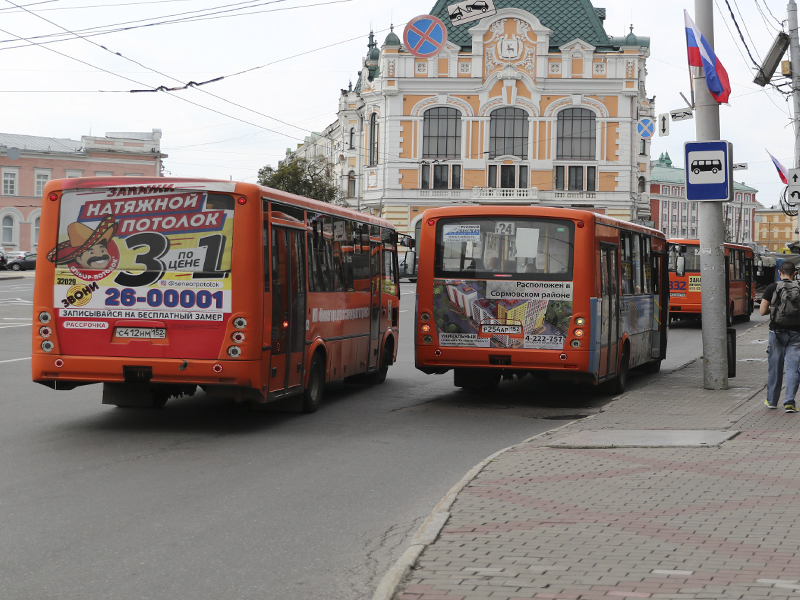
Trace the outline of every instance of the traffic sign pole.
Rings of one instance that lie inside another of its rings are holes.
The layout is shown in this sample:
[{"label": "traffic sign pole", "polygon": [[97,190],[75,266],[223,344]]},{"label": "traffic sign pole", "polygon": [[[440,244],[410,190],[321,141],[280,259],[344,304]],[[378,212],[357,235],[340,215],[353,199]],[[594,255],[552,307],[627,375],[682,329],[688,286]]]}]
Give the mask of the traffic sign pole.
[{"label": "traffic sign pole", "polygon": [[[723,202],[699,202],[700,230],[701,306],[704,371],[704,389],[728,389],[728,378],[726,325],[727,306],[725,276]],[[704,75],[694,78],[696,117],[696,140],[700,142],[720,140],[719,106],[709,92]],[[714,46],[712,0],[695,0],[695,23],[713,49]]]}]

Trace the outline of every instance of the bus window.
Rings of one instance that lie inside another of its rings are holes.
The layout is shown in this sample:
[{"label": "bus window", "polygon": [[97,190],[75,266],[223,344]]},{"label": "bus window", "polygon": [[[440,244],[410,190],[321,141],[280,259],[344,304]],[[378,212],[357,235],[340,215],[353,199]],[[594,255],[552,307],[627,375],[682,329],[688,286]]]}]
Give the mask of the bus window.
[{"label": "bus window", "polygon": [[651,247],[651,238],[647,236],[642,236],[643,258],[643,264],[644,268],[643,273],[643,281],[644,287],[643,292],[646,294],[653,294],[653,280],[654,276],[653,265],[653,257]]},{"label": "bus window", "polygon": [[343,238],[341,242],[341,246],[343,269],[343,283],[345,291],[354,291],[354,281],[352,268],[353,248],[353,222],[349,220],[344,220],[343,227]]},{"label": "bus window", "polygon": [[685,259],[685,272],[700,272],[700,264],[699,247],[695,245],[688,245],[685,252],[680,253],[677,246],[672,246],[669,251],[669,272],[675,272],[676,268],[676,260],[678,256],[683,256]]},{"label": "bus window", "polygon": [[621,287],[621,293],[624,295],[630,295],[634,293],[633,288],[633,276],[632,241],[630,232],[621,232],[620,236],[621,250],[621,255],[620,260],[622,272]]},{"label": "bus window", "polygon": [[568,280],[572,278],[574,235],[574,224],[570,221],[523,218],[480,217],[466,219],[450,219],[438,221],[436,235],[436,255],[435,270],[436,276],[490,278],[507,276],[522,279],[541,279]]},{"label": "bus window", "polygon": [[398,283],[398,275],[395,266],[394,253],[388,249],[384,249],[383,257],[382,290],[384,293],[388,293],[392,295],[397,295],[398,291],[397,287]]},{"label": "bus window", "polygon": [[641,236],[637,233],[632,233],[632,243],[631,247],[632,253],[633,285],[633,293],[637,294],[641,294],[643,290],[642,283],[642,268],[641,245]]}]

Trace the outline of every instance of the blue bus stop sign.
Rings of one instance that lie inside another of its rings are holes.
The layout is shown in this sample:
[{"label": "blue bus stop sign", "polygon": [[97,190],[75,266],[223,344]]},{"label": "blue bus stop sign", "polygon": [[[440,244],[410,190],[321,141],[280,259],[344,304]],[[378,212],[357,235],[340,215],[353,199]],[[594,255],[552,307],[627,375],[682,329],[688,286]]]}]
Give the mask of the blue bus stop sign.
[{"label": "blue bus stop sign", "polygon": [[435,16],[429,15],[421,15],[410,20],[404,31],[404,43],[409,52],[420,58],[430,58],[438,54],[443,48],[447,41],[447,30],[443,22]]},{"label": "blue bus stop sign", "polygon": [[685,142],[685,175],[687,199],[691,201],[730,201],[733,197],[732,158],[732,145],[726,141],[710,141],[706,142]]}]

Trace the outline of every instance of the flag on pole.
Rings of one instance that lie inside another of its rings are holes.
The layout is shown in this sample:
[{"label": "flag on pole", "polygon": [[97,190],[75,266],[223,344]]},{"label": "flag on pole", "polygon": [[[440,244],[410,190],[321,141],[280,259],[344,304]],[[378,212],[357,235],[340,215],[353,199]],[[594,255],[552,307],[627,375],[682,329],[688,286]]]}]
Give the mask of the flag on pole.
[{"label": "flag on pole", "polygon": [[700,67],[704,69],[707,86],[714,99],[720,104],[727,103],[731,89],[727,73],[720,61],[715,54],[713,50],[689,16],[688,12],[684,10],[689,66]]},{"label": "flag on pole", "polygon": [[778,160],[767,151],[767,152],[778,171],[779,176],[784,185],[785,184],[788,185],[788,171],[786,167],[781,164]]}]

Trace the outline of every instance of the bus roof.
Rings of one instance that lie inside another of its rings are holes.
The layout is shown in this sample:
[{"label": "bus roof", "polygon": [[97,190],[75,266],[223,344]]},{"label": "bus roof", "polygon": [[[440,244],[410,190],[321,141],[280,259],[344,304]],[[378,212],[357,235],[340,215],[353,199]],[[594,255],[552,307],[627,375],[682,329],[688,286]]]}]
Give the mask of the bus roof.
[{"label": "bus roof", "polygon": [[665,239],[665,235],[661,231],[634,223],[585,210],[555,207],[507,205],[477,206],[458,205],[458,206],[435,208],[427,209],[422,216],[437,217],[474,216],[520,216],[569,219],[600,223],[632,230]]},{"label": "bus roof", "polygon": [[252,193],[257,189],[262,197],[319,212],[358,220],[380,226],[395,229],[390,221],[364,213],[279,190],[250,183],[232,181],[197,178],[183,178],[165,177],[161,178],[145,177],[84,177],[80,178],[53,180],[49,185],[55,185],[64,190],[103,188],[128,189],[129,193],[134,190],[141,190],[133,193],[156,193],[162,190],[181,189],[190,189],[221,193]]}]

